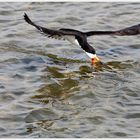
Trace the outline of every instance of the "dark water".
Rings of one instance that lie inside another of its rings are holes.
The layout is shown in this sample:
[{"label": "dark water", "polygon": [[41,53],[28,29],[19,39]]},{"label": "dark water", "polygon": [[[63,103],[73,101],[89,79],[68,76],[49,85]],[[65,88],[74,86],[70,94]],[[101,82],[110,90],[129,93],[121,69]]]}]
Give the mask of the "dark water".
[{"label": "dark water", "polygon": [[45,26],[52,28],[60,28],[64,27],[78,29],[83,31],[94,30],[113,30],[122,28],[140,23],[140,3],[55,3],[33,3],[0,3],[0,67],[0,137],[89,137],[140,137],[140,40],[140,36],[118,37],[103,36],[101,37],[91,37],[89,40],[90,44],[96,48],[99,56],[105,64],[113,69],[106,67],[95,72],[94,68],[91,68],[89,58],[84,54],[82,50],[73,46],[67,42],[49,39],[42,36],[31,26],[24,22],[22,13],[27,12],[31,18],[39,24]]}]

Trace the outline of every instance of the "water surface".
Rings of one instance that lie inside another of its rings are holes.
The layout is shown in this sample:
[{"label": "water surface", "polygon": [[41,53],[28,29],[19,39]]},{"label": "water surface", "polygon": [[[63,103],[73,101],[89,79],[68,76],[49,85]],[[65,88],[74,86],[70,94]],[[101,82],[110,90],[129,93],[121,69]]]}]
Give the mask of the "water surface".
[{"label": "water surface", "polygon": [[91,67],[89,58],[83,52],[81,49],[73,46],[67,42],[47,38],[41,35],[31,26],[24,22],[23,17],[24,11],[38,24],[52,28],[65,28],[63,27],[78,29],[82,31],[97,30],[115,30],[140,23],[140,3],[79,3],[34,3],[3,3],[0,4],[0,27],[1,31],[0,38],[0,122],[0,137],[56,137],[54,138],[63,137],[113,137],[140,137],[140,54],[140,36],[119,37],[103,36],[97,36],[89,38],[90,44],[95,47],[99,56],[108,67],[97,69]]}]

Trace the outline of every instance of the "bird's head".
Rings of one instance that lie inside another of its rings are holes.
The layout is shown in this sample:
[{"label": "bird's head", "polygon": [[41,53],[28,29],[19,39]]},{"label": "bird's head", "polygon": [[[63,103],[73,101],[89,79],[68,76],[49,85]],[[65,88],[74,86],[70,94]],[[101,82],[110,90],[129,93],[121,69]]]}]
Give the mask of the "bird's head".
[{"label": "bird's head", "polygon": [[102,63],[99,57],[98,58],[96,54],[92,56],[94,57],[91,58],[92,62],[92,65],[101,64]]},{"label": "bird's head", "polygon": [[102,63],[99,57],[96,57],[98,56],[94,53],[90,53],[86,52],[87,55],[91,58],[92,64],[93,65],[101,64]]},{"label": "bird's head", "polygon": [[97,66],[97,65],[101,65],[102,63],[99,57],[96,57],[98,56],[94,53],[90,53],[86,52],[87,55],[91,58],[92,64],[92,65]]}]

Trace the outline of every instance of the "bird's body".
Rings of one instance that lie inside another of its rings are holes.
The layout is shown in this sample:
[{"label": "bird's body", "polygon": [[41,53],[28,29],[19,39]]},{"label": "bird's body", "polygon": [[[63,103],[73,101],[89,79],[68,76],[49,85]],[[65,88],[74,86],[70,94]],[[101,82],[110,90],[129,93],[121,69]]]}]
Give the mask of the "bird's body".
[{"label": "bird's body", "polygon": [[100,60],[96,55],[96,52],[94,48],[87,42],[87,38],[91,36],[98,35],[117,35],[121,36],[128,35],[135,35],[140,34],[140,24],[126,28],[121,30],[113,31],[95,31],[83,32],[76,30],[72,29],[62,28],[58,30],[54,30],[50,29],[37,25],[29,19],[29,18],[25,12],[24,17],[25,21],[31,25],[33,25],[35,27],[42,33],[50,38],[60,39],[67,40],[73,44],[81,47],[92,60],[92,64],[94,64],[101,61]]}]

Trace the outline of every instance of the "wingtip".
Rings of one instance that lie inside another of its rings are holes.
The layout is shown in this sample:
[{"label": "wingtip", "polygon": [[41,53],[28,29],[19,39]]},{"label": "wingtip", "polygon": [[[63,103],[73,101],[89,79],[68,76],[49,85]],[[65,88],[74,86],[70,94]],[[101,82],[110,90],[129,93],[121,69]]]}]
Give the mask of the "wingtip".
[{"label": "wingtip", "polygon": [[28,17],[26,13],[24,11],[24,18]]},{"label": "wingtip", "polygon": [[34,24],[32,22],[26,13],[24,11],[24,19],[27,23],[32,24]]}]

